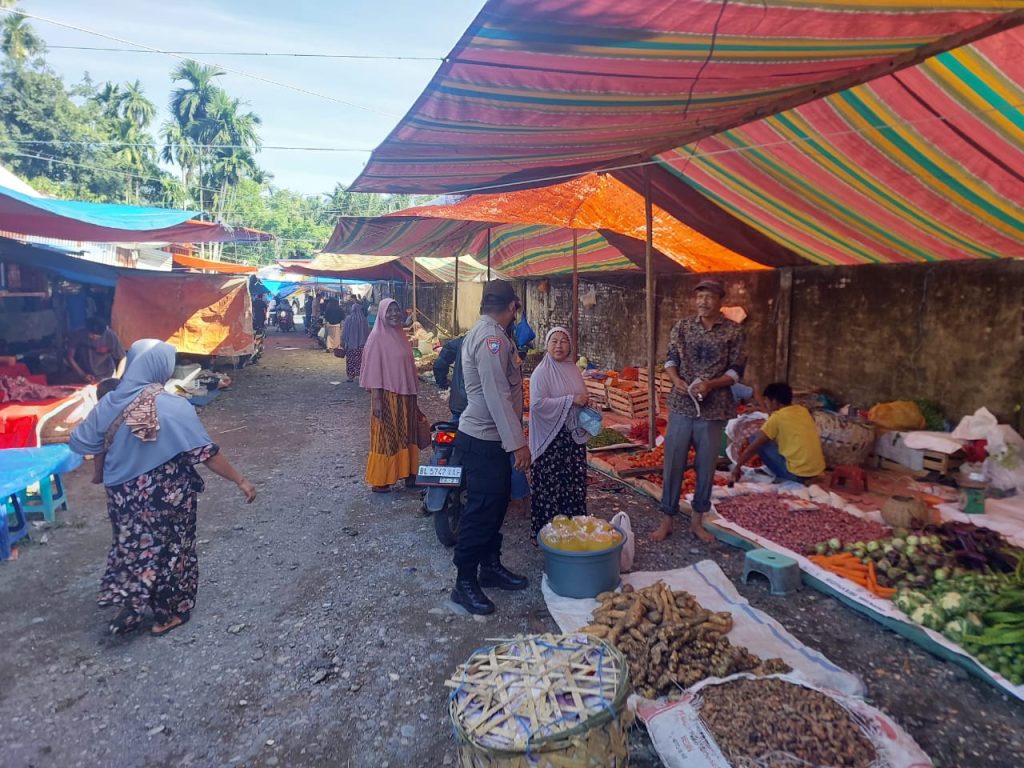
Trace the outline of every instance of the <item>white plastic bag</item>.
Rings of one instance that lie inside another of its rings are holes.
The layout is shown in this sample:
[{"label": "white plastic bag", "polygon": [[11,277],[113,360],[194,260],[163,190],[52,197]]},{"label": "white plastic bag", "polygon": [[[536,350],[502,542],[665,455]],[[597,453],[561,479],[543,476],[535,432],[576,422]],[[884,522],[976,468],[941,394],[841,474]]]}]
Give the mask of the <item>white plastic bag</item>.
[{"label": "white plastic bag", "polygon": [[624,573],[631,571],[635,556],[635,537],[631,527],[631,522],[627,513],[623,511],[616,514],[610,521],[612,526],[618,528],[623,532],[625,539],[624,544],[620,552],[620,571]]},{"label": "white plastic bag", "polygon": [[983,406],[972,415],[963,417],[952,434],[953,438],[964,440],[973,440],[986,439],[989,432],[997,427],[998,422],[995,416]]}]

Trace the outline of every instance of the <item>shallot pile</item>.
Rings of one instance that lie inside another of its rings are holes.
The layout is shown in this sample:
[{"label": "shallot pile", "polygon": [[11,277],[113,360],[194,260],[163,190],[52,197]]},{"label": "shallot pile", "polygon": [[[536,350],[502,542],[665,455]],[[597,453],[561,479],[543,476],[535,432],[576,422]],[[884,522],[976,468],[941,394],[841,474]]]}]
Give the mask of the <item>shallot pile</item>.
[{"label": "shallot pile", "polygon": [[860,519],[834,507],[818,504],[783,494],[756,494],[730,497],[716,502],[716,509],[720,515],[750,531],[798,553],[814,551],[815,545],[824,540],[838,538],[843,541],[868,541],[886,538],[891,530],[876,522]]}]

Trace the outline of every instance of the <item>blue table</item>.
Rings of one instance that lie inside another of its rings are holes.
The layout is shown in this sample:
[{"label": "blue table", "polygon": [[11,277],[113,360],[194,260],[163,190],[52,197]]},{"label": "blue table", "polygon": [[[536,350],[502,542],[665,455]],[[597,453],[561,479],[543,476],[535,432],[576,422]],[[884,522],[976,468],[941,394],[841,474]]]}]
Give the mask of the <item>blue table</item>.
[{"label": "blue table", "polygon": [[[18,497],[19,493],[35,483],[43,481],[48,482],[51,476],[71,471],[82,464],[82,458],[70,450],[67,445],[50,445],[34,448],[12,448],[0,450],[0,499],[4,500],[4,504],[0,509],[0,561],[10,558],[10,546],[28,534],[27,522]],[[8,526],[7,498],[17,521],[13,529]]]}]

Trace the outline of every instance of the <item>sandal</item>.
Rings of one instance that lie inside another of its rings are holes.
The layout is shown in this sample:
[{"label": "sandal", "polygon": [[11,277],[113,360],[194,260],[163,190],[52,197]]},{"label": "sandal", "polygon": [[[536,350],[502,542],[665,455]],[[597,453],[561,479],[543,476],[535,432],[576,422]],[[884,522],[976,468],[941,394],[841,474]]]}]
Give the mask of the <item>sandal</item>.
[{"label": "sandal", "polygon": [[174,630],[186,624],[190,619],[190,612],[185,612],[187,613],[175,615],[172,619],[172,622],[174,618],[180,620],[176,623],[162,625],[163,629],[158,628],[160,625],[154,625],[151,630],[151,634],[155,636],[160,636],[165,635]]},{"label": "sandal", "polygon": [[108,630],[112,636],[123,636],[137,629],[140,623],[139,617],[134,612],[127,608],[123,608],[109,625]]},{"label": "sandal", "polygon": [[389,493],[393,490],[391,486],[372,486],[370,490],[374,493],[382,494]]}]

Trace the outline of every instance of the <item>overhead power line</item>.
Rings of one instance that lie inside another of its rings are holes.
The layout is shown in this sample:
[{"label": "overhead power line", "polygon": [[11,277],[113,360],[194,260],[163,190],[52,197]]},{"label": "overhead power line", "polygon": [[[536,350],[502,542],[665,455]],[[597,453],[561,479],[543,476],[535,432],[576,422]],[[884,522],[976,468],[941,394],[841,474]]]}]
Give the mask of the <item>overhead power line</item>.
[{"label": "overhead power line", "polygon": [[0,8],[0,12],[15,15],[98,37],[154,53],[160,53],[184,61],[191,61],[208,66],[218,68],[222,71],[319,98],[338,104],[365,111],[392,117],[398,117],[394,113],[351,102],[326,94],[289,83],[275,80],[241,70],[231,68],[199,59],[192,56],[187,56],[97,31],[11,8]]},{"label": "overhead power line", "polygon": [[381,61],[420,61],[443,62],[445,57],[435,56],[407,56],[385,55],[295,52],[226,51],[151,50],[147,49],[64,45],[48,45],[48,49],[147,54],[170,54],[186,56],[227,56],[250,57],[279,57]]},{"label": "overhead power line", "polygon": [[[152,147],[157,148],[165,146],[165,142],[133,142],[45,139],[20,139],[9,142],[17,145],[72,146],[113,147],[121,148],[126,147]],[[369,153],[373,150],[368,148],[271,145],[260,145],[260,151],[267,150],[354,153]],[[212,149],[252,149],[248,146],[233,144],[190,144],[189,148]]]}]

